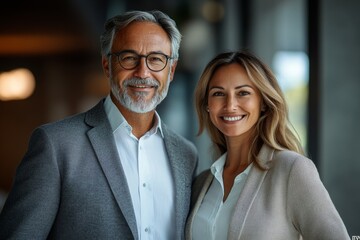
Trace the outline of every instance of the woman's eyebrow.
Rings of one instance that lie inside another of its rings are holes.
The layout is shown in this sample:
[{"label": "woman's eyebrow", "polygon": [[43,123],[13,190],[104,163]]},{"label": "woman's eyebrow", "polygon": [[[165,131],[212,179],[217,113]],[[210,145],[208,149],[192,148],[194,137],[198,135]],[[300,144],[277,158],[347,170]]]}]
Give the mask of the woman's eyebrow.
[{"label": "woman's eyebrow", "polygon": [[[240,85],[235,87],[235,89],[239,89],[244,87],[248,87],[253,88],[252,86],[245,84],[244,85]],[[209,90],[214,89],[222,89],[223,91],[224,87],[218,86],[211,86],[209,89]]]},{"label": "woman's eyebrow", "polygon": [[235,89],[239,89],[245,87],[254,88],[252,86],[245,84],[243,85],[242,85],[235,87]]},{"label": "woman's eyebrow", "polygon": [[209,88],[209,90],[217,88],[215,89],[225,89],[223,87],[219,86],[213,86]]}]

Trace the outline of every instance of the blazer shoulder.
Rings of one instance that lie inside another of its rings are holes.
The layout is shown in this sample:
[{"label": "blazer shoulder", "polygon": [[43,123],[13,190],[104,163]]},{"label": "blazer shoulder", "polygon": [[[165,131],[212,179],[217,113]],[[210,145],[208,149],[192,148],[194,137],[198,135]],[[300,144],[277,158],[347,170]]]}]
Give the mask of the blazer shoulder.
[{"label": "blazer shoulder", "polygon": [[269,161],[269,165],[268,174],[279,181],[289,182],[295,179],[302,182],[313,181],[309,179],[319,178],[319,174],[317,169],[313,161],[305,156],[300,154],[293,151],[285,150],[280,151],[276,150],[273,155]]},{"label": "blazer shoulder", "polygon": [[63,136],[68,136],[68,137],[74,134],[79,134],[85,130],[88,129],[84,123],[84,119],[85,115],[84,113],[81,113],[67,117],[63,119],[48,123],[41,125],[34,129],[33,134],[37,132],[43,132],[47,134],[45,135],[52,136],[53,136],[57,138],[61,138]]},{"label": "blazer shoulder", "polygon": [[293,151],[287,150],[284,150],[280,151],[275,151],[272,162],[273,160],[274,165],[280,165],[284,167],[291,168],[295,167],[295,166],[299,168],[315,168],[315,165],[312,160],[305,156],[299,153]]},{"label": "blazer shoulder", "polygon": [[[93,125],[88,123],[92,120],[96,118],[98,123],[99,122],[107,120],[105,111],[104,110],[102,100],[97,105],[90,109],[86,111],[65,117],[65,118],[51,122],[41,125],[34,129],[33,133],[41,131],[46,132],[50,136],[54,135],[58,137],[65,136],[78,135],[88,130]],[[97,119],[101,119],[101,121]]]}]

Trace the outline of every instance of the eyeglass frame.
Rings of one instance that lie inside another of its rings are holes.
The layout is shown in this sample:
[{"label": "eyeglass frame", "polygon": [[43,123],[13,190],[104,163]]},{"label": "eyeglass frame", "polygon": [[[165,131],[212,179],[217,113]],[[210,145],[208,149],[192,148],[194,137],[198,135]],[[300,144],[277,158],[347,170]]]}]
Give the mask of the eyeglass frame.
[{"label": "eyeglass frame", "polygon": [[[145,58],[145,63],[148,69],[154,72],[159,72],[165,69],[168,64],[169,60],[170,58],[170,60],[174,59],[174,58],[161,52],[150,52],[149,54],[145,55],[139,54],[136,52],[132,50],[123,50],[121,51],[112,53],[108,53],[108,56],[112,56],[112,55],[116,56],[117,60],[117,61],[122,68],[126,70],[132,70],[139,66],[141,58]],[[159,70],[154,70],[149,67],[147,59],[151,55],[153,54],[158,54],[162,55],[167,59],[163,68]],[[130,68],[126,68],[122,65],[120,60],[119,59],[120,55],[124,53],[131,53],[137,55],[139,59],[137,63],[134,67]]]}]

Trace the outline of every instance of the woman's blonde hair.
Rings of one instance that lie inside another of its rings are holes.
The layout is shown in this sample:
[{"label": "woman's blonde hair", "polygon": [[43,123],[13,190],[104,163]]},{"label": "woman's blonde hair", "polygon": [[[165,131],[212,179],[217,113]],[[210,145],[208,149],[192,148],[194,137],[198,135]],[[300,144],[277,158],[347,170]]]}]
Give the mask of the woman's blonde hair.
[{"label": "woman's blonde hair", "polygon": [[263,108],[262,113],[256,125],[255,136],[252,140],[251,147],[249,153],[249,162],[251,158],[257,161],[257,156],[261,147],[264,143],[275,149],[280,150],[288,149],[299,153],[304,154],[301,144],[296,134],[294,129],[289,122],[287,105],[283,94],[275,77],[270,68],[254,55],[246,51],[240,52],[227,52],[219,54],[207,64],[197,84],[195,91],[195,102],[199,125],[198,136],[206,129],[208,132],[212,141],[221,155],[227,151],[225,136],[213,125],[207,112],[209,83],[216,70],[223,66],[231,64],[239,64],[245,69],[250,80],[259,91],[261,95]]}]

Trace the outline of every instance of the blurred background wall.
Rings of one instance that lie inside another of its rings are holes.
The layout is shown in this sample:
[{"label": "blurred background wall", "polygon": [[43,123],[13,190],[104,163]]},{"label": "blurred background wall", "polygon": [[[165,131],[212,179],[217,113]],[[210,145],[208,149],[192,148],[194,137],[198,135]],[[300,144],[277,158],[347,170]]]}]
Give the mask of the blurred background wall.
[{"label": "blurred background wall", "polygon": [[[158,110],[164,121],[176,131],[195,143],[200,153],[199,171],[208,167],[214,159],[207,135],[197,136],[197,121],[193,105],[193,92],[199,76],[205,65],[216,53],[227,50],[248,49],[254,52],[274,70],[287,97],[290,108],[290,117],[309,155],[318,167],[320,175],[348,229],[350,235],[360,235],[360,182],[356,178],[360,172],[360,160],[355,150],[360,146],[360,129],[357,125],[360,109],[359,103],[360,81],[358,71],[360,60],[360,15],[360,0],[339,1],[335,0],[156,0],[149,1],[111,0],[79,0],[35,1],[14,0],[1,2],[0,30],[0,210],[11,186],[16,169],[26,150],[30,134],[36,126],[86,110],[108,94],[108,84],[102,72],[99,39],[105,19],[130,9],[148,10],[157,9],[162,10],[175,19],[183,35],[178,68],[167,99],[159,106]],[[21,90],[25,91],[22,96],[15,95]]]}]

